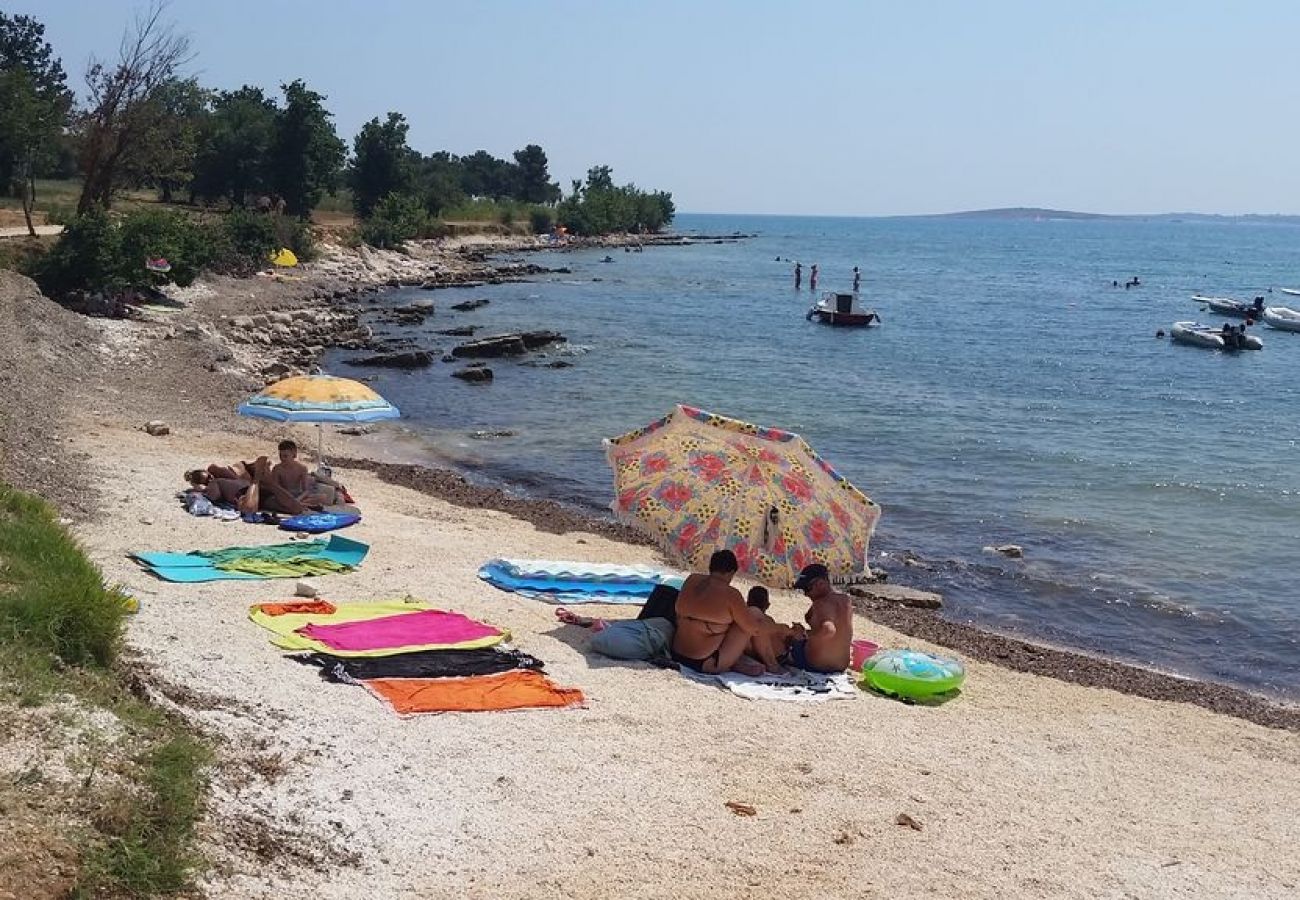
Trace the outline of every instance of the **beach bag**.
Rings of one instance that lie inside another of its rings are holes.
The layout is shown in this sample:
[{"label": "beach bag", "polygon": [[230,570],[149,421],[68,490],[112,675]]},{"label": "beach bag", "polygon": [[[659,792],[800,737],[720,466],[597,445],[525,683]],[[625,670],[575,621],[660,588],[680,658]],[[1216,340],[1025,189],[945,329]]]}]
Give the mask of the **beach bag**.
[{"label": "beach bag", "polygon": [[650,660],[667,657],[674,631],[674,625],[662,617],[612,622],[605,628],[593,635],[590,646],[593,651],[611,658],[627,660]]}]

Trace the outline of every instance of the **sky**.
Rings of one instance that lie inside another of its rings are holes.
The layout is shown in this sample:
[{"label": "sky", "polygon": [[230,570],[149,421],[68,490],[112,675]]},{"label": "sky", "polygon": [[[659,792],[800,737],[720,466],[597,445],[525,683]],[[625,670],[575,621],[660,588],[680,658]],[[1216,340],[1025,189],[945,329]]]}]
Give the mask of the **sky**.
[{"label": "sky", "polygon": [[[562,186],[600,163],[612,166],[616,182],[672,191],[679,211],[827,215],[901,215],[1013,206],[1034,206],[1108,213],[1300,213],[1300,4],[1292,0],[1091,2],[912,0],[785,3],[772,0],[549,0],[542,2],[491,0],[172,0],[166,15],[191,37],[197,55],[191,69],[206,86],[233,89],[247,83],[271,88],[299,77],[327,97],[340,134],[349,142],[364,121],[394,109],[406,115],[416,150],[508,155],[529,142],[542,145]],[[5,0],[5,11],[37,16],[78,89],[89,57],[113,58],[123,29],[144,3],[128,0]]]}]

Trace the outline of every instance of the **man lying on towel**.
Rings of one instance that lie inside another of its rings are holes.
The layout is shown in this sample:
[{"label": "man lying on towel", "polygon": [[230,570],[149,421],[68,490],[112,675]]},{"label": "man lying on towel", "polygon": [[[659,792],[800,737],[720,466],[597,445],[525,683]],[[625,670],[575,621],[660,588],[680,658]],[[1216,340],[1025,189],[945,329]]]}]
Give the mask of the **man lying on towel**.
[{"label": "man lying on towel", "polygon": [[842,672],[850,665],[852,634],[852,601],[848,596],[833,589],[830,582],[828,569],[822,564],[810,564],[802,570],[794,585],[795,589],[802,590],[812,603],[805,616],[809,628],[789,644],[788,664],[808,671],[824,673]]}]

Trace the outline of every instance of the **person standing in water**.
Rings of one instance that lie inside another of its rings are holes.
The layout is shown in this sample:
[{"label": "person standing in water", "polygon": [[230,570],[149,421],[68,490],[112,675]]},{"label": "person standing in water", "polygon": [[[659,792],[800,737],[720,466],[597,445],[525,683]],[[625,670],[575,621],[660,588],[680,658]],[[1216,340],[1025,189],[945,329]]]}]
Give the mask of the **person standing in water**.
[{"label": "person standing in water", "polygon": [[794,279],[795,289],[798,290],[801,288],[802,276],[802,267],[800,263],[796,261],[794,271]]},{"label": "person standing in water", "polygon": [[816,291],[818,275],[818,264],[813,264],[811,268],[810,277],[810,290]]},{"label": "person standing in water", "polygon": [[859,292],[860,288],[861,274],[858,266],[853,267],[853,292],[855,293]]}]

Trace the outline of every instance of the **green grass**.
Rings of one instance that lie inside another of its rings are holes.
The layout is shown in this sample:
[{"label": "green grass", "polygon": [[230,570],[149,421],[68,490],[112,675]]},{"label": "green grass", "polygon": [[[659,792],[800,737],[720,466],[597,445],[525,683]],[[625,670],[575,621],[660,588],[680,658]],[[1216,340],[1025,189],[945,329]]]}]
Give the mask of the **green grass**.
[{"label": "green grass", "polygon": [[[203,863],[192,848],[195,824],[202,814],[207,788],[205,772],[213,757],[207,742],[179,720],[146,703],[131,691],[125,673],[113,665],[120,649],[126,598],[118,589],[104,586],[102,576],[44,502],[0,483],[0,689],[25,706],[36,706],[69,695],[81,703],[113,712],[126,733],[106,755],[127,758],[115,767],[126,782],[100,801],[94,819],[81,827],[82,858],[73,898],[170,897],[189,888],[193,874]],[[89,787],[97,760],[84,782]]]},{"label": "green grass", "polygon": [[0,485],[0,642],[47,652],[66,664],[107,666],[114,661],[120,641],[126,598],[117,590],[105,588],[100,573],[56,520],[52,509],[37,498]]}]

